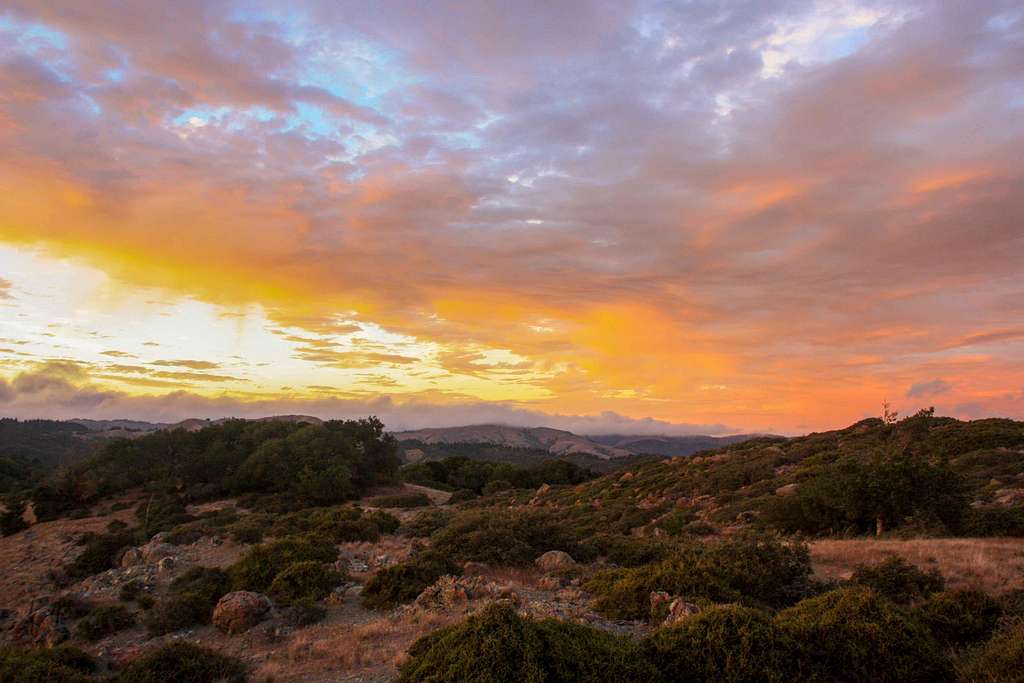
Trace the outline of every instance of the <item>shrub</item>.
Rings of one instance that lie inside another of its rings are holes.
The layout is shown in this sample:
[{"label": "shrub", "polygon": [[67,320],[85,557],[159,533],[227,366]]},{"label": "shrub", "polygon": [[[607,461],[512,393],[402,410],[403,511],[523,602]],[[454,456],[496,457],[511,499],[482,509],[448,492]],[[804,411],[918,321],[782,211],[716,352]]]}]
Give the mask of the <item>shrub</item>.
[{"label": "shrub", "polygon": [[958,532],[964,536],[979,537],[1024,537],[1024,507],[1008,508],[1000,506],[987,506],[976,508],[972,508],[965,514]]},{"label": "shrub", "polygon": [[397,517],[381,510],[374,510],[365,516],[368,520],[377,526],[381,534],[393,534],[400,528],[401,522]]},{"label": "shrub", "polygon": [[996,632],[990,640],[972,657],[968,659],[961,672],[962,679],[974,683],[1021,683],[1024,679],[1024,620],[1015,620]]},{"label": "shrub", "polygon": [[912,620],[873,590],[865,587],[854,587],[832,591],[819,597],[807,599],[777,615],[775,623],[801,647],[800,658],[811,678],[834,681],[910,681],[933,682],[954,680],[951,667],[926,629]]},{"label": "shrub", "polygon": [[179,525],[186,524],[194,519],[187,511],[184,502],[176,496],[154,496],[137,506],[135,514],[143,534],[147,538],[161,531],[168,531]]},{"label": "shrub", "polygon": [[283,537],[303,535],[315,543],[331,545],[346,542],[363,541],[372,542],[378,540],[382,531],[378,522],[382,522],[385,526],[391,526],[391,520],[367,515],[358,507],[344,506],[346,507],[314,508],[283,515],[275,521],[269,532],[272,536]]},{"label": "shrub", "polygon": [[677,596],[693,599],[702,598],[716,602],[741,602],[756,606],[781,607],[793,603],[811,593],[809,552],[805,544],[784,541],[773,535],[747,533],[712,543],[694,541],[681,545],[670,558],[653,565],[599,573],[585,587],[599,596],[594,607],[601,613],[616,618],[636,619],[650,617],[649,595],[654,591],[664,591]]},{"label": "shrub", "polygon": [[378,571],[365,586],[362,593],[362,606],[372,609],[388,609],[413,600],[424,590],[442,576],[449,574],[461,574],[461,569],[445,556],[433,551],[426,551],[414,556],[405,562],[386,567]]},{"label": "shrub", "polygon": [[295,628],[300,628],[311,625],[320,621],[326,616],[326,610],[315,602],[306,598],[301,598],[292,602],[290,606],[283,611],[282,618],[284,623],[289,626]]},{"label": "shrub", "polygon": [[245,590],[266,592],[276,576],[294,563],[307,561],[332,562],[337,558],[337,549],[332,545],[316,544],[306,539],[290,538],[254,547],[227,570],[233,590]]},{"label": "shrub", "polygon": [[164,646],[130,663],[117,679],[118,683],[164,683],[168,681],[186,681],[190,683],[245,683],[248,677],[247,667],[242,661],[199,646],[184,642],[176,642]]},{"label": "shrub", "polygon": [[526,565],[548,550],[563,550],[578,560],[593,558],[593,549],[580,545],[576,531],[549,512],[541,510],[515,510],[490,508],[463,512],[456,515],[448,525],[434,534],[432,538],[433,546],[440,552],[460,562],[477,561],[495,565]]},{"label": "shrub", "polygon": [[66,567],[66,572],[72,579],[82,579],[102,572],[115,566],[122,550],[134,544],[137,540],[135,535],[128,531],[120,531],[115,533],[105,534],[86,534],[82,540],[84,549],[80,555]]},{"label": "shrub", "polygon": [[666,559],[672,551],[672,546],[658,540],[609,534],[596,536],[592,542],[600,555],[605,556],[609,563],[624,567],[637,567]]},{"label": "shrub", "polygon": [[454,515],[449,511],[435,508],[421,511],[410,521],[401,526],[400,533],[406,536],[414,538],[423,538],[431,536],[433,533],[447,525],[452,519]]},{"label": "shrub", "polygon": [[470,489],[458,489],[452,493],[448,502],[454,504],[474,500],[479,497],[476,492]]},{"label": "shrub", "polygon": [[645,639],[642,645],[644,653],[664,681],[789,681],[796,677],[798,664],[795,658],[796,644],[774,624],[769,613],[736,605],[712,608],[685,620],[680,625],[661,628]]},{"label": "shrub", "polygon": [[105,605],[96,608],[87,616],[81,619],[75,626],[74,633],[77,638],[93,642],[134,625],[136,621],[134,615],[122,605]]},{"label": "shrub", "polygon": [[181,576],[172,581],[166,596],[158,601],[149,612],[144,620],[148,630],[155,635],[160,635],[198,624],[210,623],[213,609],[220,598],[228,592],[229,582],[227,574],[219,569],[200,567],[194,567]]},{"label": "shrub", "polygon": [[369,506],[387,508],[406,508],[423,507],[431,505],[431,501],[426,494],[417,492],[418,493],[406,493],[383,496],[381,496],[372,499],[368,502]]},{"label": "shrub", "polygon": [[492,480],[483,486],[481,490],[481,494],[486,495],[490,495],[504,491],[510,490],[514,488],[512,483],[506,480]]},{"label": "shrub", "polygon": [[16,503],[8,503],[7,508],[0,516],[0,536],[9,536],[28,528],[29,524],[22,518],[25,511],[26,505],[24,501],[20,501]]},{"label": "shrub", "polygon": [[131,602],[135,601],[142,595],[146,593],[147,587],[145,583],[137,578],[122,585],[119,591],[118,596],[119,600],[126,602]]},{"label": "shrub", "polygon": [[51,612],[57,617],[62,620],[66,620],[77,619],[86,616],[91,613],[93,609],[93,605],[87,601],[72,595],[64,595],[54,599],[50,605]]},{"label": "shrub", "polygon": [[638,655],[632,641],[586,626],[549,619],[538,621],[521,617],[508,605],[494,604],[462,623],[434,632],[415,642],[409,650],[410,659],[400,668],[398,683],[430,682],[435,683],[478,683],[531,681],[556,683],[582,681],[649,681],[655,676],[649,665]]},{"label": "shrub", "polygon": [[935,593],[914,608],[914,616],[929,629],[934,636],[941,642],[954,645],[961,645],[979,642],[987,639],[995,627],[1002,613],[1000,606],[994,599],[982,591],[961,589]]},{"label": "shrub", "polygon": [[27,649],[11,647],[0,648],[0,681],[14,683],[51,683],[57,681],[64,683],[85,683],[96,680],[91,676],[97,669],[96,661],[89,655],[78,648],[62,645],[54,648],[44,649]]},{"label": "shrub", "polygon": [[270,595],[277,601],[283,604],[289,604],[296,600],[305,598],[315,601],[323,599],[347,577],[334,570],[324,563],[315,561],[296,562],[277,574],[269,588]]},{"label": "shrub", "polygon": [[895,556],[873,566],[857,565],[849,582],[872,588],[880,594],[900,604],[908,604],[924,598],[933,593],[943,590],[945,582],[941,574],[935,569],[925,572],[903,559]]}]

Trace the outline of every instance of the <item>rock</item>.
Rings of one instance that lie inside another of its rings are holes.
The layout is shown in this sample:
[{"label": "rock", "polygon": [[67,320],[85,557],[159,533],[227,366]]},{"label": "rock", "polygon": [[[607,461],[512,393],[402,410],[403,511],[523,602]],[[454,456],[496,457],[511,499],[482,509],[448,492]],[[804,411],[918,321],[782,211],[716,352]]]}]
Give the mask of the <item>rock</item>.
[{"label": "rock", "polygon": [[680,598],[676,598],[670,602],[668,609],[668,615],[663,623],[667,625],[677,624],[689,617],[698,614],[702,609],[696,604],[686,602]]},{"label": "rock", "polygon": [[140,549],[145,562],[149,564],[154,564],[165,558],[176,556],[178,550],[176,546],[166,543],[155,543],[151,542]]},{"label": "rock", "polygon": [[534,496],[540,496],[546,494],[551,488],[550,484],[545,483],[538,488]]},{"label": "rock", "polygon": [[42,645],[48,647],[53,647],[69,639],[70,633],[67,627],[53,608],[49,606],[45,606],[30,612],[15,623],[10,632],[10,639],[17,644],[28,645]]},{"label": "rock", "polygon": [[574,568],[577,564],[569,554],[562,551],[554,550],[545,553],[535,560],[535,564],[544,571],[551,572],[559,572]]},{"label": "rock", "polygon": [[791,483],[780,487],[775,490],[775,495],[781,497],[787,497],[795,494],[798,489],[799,485],[795,483]]},{"label": "rock", "polygon": [[520,597],[513,591],[481,577],[455,577],[447,575],[438,579],[434,584],[423,591],[416,599],[415,603],[419,608],[438,610],[450,610],[470,600],[481,599],[507,599],[517,603]]},{"label": "rock", "polygon": [[364,573],[369,571],[369,567],[368,563],[362,560],[353,559],[349,561],[348,566],[348,571],[356,573]]},{"label": "rock", "polygon": [[220,599],[214,609],[212,621],[219,630],[231,634],[241,633],[261,622],[273,606],[269,598],[259,593],[247,591],[236,591],[225,595]]},{"label": "rock", "polygon": [[633,472],[625,472],[619,479],[620,482],[625,482],[633,480],[635,476]]},{"label": "rock", "polygon": [[120,566],[124,568],[132,567],[143,563],[144,561],[143,554],[139,548],[128,548],[122,555],[120,562]]},{"label": "rock", "polygon": [[996,504],[1003,506],[1010,507],[1015,506],[1024,502],[1024,489],[1001,489],[996,491],[994,500]]},{"label": "rock", "polygon": [[164,557],[157,562],[157,572],[162,575],[170,574],[177,565],[177,560],[173,557]]},{"label": "rock", "polygon": [[561,588],[562,582],[557,576],[543,576],[538,582],[538,587],[542,590],[546,590],[553,591]]},{"label": "rock", "polygon": [[657,614],[662,605],[668,605],[673,599],[671,595],[664,591],[655,591],[650,593],[649,600],[650,609],[652,614]]}]

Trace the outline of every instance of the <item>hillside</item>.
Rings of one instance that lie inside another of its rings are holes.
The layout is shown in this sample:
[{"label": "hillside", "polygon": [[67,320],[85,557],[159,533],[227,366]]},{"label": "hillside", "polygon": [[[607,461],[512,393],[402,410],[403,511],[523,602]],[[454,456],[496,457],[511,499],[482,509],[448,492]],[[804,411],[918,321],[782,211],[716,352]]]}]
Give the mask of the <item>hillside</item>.
[{"label": "hillside", "polygon": [[761,435],[747,434],[733,435],[720,437],[703,435],[671,436],[655,435],[632,435],[612,434],[610,435],[592,435],[588,437],[591,441],[637,454],[648,454],[669,457],[690,455],[697,452],[725,446],[754,438]]},{"label": "hillside", "polygon": [[843,429],[793,438],[761,437],[684,458],[642,464],[619,477],[608,476],[568,489],[551,490],[540,497],[543,504],[604,511],[596,517],[606,519],[609,510],[630,511],[640,526],[657,526],[656,520],[674,510],[717,527],[753,523],[801,533],[871,533],[880,519],[883,531],[901,526],[922,533],[962,533],[966,535],[1014,535],[1024,530],[1024,423],[1005,419],[990,419],[967,422],[921,414],[890,425],[872,418]]}]

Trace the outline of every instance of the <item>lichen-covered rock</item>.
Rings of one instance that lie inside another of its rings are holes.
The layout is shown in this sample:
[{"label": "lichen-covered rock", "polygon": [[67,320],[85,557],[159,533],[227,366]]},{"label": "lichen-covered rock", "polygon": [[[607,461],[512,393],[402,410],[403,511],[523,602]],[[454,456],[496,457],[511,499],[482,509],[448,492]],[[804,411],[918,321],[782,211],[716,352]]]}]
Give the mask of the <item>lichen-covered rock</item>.
[{"label": "lichen-covered rock", "polygon": [[478,576],[466,577],[457,577],[446,575],[440,578],[418,596],[415,602],[416,606],[424,609],[441,610],[450,610],[466,603],[471,600],[482,599],[507,599],[515,602],[519,601],[518,595],[509,588],[504,587]]},{"label": "lichen-covered rock", "polygon": [[10,632],[10,638],[13,643],[24,645],[40,645],[48,647],[52,647],[66,641],[70,636],[70,632],[58,614],[51,606],[47,605],[34,610],[24,615],[15,623]]},{"label": "lichen-covered rock", "polygon": [[577,564],[573,558],[567,553],[563,551],[553,550],[545,553],[535,560],[535,564],[544,571],[551,572],[559,572],[574,568]]},{"label": "lichen-covered rock", "polygon": [[231,634],[237,634],[245,631],[261,622],[272,609],[273,605],[269,598],[262,594],[248,591],[236,591],[225,595],[220,599],[214,609],[212,620],[214,625],[221,631]]}]

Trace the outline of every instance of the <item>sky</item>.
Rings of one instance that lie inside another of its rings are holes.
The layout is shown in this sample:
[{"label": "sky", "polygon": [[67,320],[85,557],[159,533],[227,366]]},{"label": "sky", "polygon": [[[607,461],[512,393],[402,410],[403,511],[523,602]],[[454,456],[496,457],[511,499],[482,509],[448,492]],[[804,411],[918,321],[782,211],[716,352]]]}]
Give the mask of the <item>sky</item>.
[{"label": "sky", "polygon": [[328,417],[378,415],[393,429],[489,422],[560,427],[586,433],[807,433],[879,415],[884,400],[905,414],[927,407],[965,420],[1000,415],[1024,420],[1024,11],[1018,1],[538,1],[256,0],[94,1],[6,0],[0,4],[0,416],[178,419],[299,413]]}]

